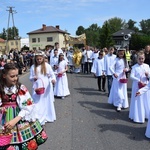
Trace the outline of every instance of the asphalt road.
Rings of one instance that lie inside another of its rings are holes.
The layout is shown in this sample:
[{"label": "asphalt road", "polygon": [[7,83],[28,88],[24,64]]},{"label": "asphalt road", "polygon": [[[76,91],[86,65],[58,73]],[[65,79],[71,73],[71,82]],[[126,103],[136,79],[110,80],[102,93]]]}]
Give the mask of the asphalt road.
[{"label": "asphalt road", "polygon": [[[129,109],[122,110],[120,113],[116,112],[115,108],[111,105],[107,103],[107,91],[106,93],[98,91],[97,88],[96,80],[93,75],[75,74],[68,74],[68,79],[71,95],[65,98],[64,100],[60,99],[55,99],[55,107],[56,111],[57,119],[54,123],[46,123],[46,130],[49,137],[46,143],[39,147],[39,150],[150,150],[150,139],[145,138],[145,131],[147,123],[142,124],[138,124],[134,123],[128,119]],[[29,79],[29,73],[20,76],[20,81],[27,86],[31,93],[32,88]],[[128,90],[129,100],[131,95],[131,83],[129,80],[128,86]]]}]

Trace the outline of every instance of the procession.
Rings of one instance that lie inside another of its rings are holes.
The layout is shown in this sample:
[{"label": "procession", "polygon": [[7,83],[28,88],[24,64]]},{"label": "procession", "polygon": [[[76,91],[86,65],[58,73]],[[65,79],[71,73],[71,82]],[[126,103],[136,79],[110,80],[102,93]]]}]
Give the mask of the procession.
[{"label": "procession", "polygon": [[0,16],[1,20],[0,25],[0,150],[150,150],[150,55],[150,35],[149,0],[141,1],[132,0],[131,2],[116,0],[81,0],[77,1],[69,0],[60,0],[56,1],[52,0],[12,0],[14,1],[0,0]]},{"label": "procession", "polygon": [[[97,87],[97,91],[104,93],[108,99],[107,103],[112,105],[116,111],[116,113],[120,113],[129,107],[129,119],[135,123],[144,123],[148,120],[146,129],[145,130],[145,136],[150,139],[150,123],[149,116],[150,109],[149,92],[150,86],[149,79],[150,75],[149,70],[149,64],[145,63],[145,54],[150,53],[150,46],[148,45],[142,50],[136,52],[136,63],[131,59],[133,54],[130,51],[130,56],[127,60],[127,48],[120,47],[117,51],[114,47],[99,49],[88,46],[82,47],[81,49],[74,47],[69,47],[69,50],[61,49],[58,42],[56,42],[53,49],[47,49],[44,51],[40,50],[32,51],[32,55],[33,63],[28,67],[29,75],[28,79],[32,84],[32,90],[31,95],[25,84],[21,84],[18,77],[19,69],[15,62],[16,56],[20,54],[15,50],[12,54],[12,60],[4,59],[4,64],[1,63],[1,113],[3,114],[1,130],[6,133],[10,133],[11,143],[8,143],[0,148],[3,149],[36,149],[46,141],[48,137],[44,128],[47,123],[52,123],[57,122],[55,102],[58,98],[64,100],[71,95],[68,82],[68,74],[72,75],[75,74],[90,75],[92,78],[97,80],[95,87]],[[132,82],[132,86],[131,97],[128,97],[127,85],[130,78]],[[0,143],[3,145],[4,141]],[[129,98],[131,99],[129,104]]]}]

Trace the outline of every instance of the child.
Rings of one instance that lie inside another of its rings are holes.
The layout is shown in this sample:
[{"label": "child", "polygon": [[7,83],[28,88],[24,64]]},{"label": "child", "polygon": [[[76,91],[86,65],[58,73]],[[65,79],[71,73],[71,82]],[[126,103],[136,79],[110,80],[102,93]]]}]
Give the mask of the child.
[{"label": "child", "polygon": [[118,112],[121,111],[121,108],[128,108],[129,104],[128,106],[127,88],[127,83],[122,83],[121,84],[120,79],[125,78],[126,78],[125,73],[126,72],[128,71],[128,65],[126,61],[125,54],[125,50],[124,48],[120,48],[118,51],[117,57],[116,58],[113,63],[110,67],[110,70],[113,75],[113,79],[112,86],[110,91],[109,100],[108,98],[108,103],[112,104],[117,107],[117,110]]},{"label": "child", "polygon": [[65,96],[70,95],[70,92],[68,86],[68,81],[67,77],[66,72],[68,69],[66,60],[64,59],[64,55],[65,54],[61,53],[59,55],[58,63],[57,76],[57,80],[56,84],[54,88],[54,95],[62,98],[63,100]]},{"label": "child", "polygon": [[[100,51],[98,55],[98,58],[95,59],[93,63],[93,65],[91,70],[92,74],[93,72],[94,74],[97,78],[97,82],[99,91],[101,91],[105,92],[105,86],[106,78],[104,72],[104,64],[103,51]],[[102,85],[101,83],[102,80]]]},{"label": "child", "polygon": [[[54,122],[56,119],[56,117],[54,105],[54,100],[53,85],[51,84],[54,84],[56,80],[55,77],[54,73],[51,67],[48,63],[45,62],[44,56],[45,54],[41,52],[37,52],[35,55],[35,61],[34,65],[31,66],[30,73],[30,80],[32,81],[33,85],[33,96],[32,96],[35,103],[35,106],[38,113],[36,114],[38,119],[43,126],[46,122]],[[35,91],[35,89],[40,87],[40,86],[45,88],[44,94],[38,95]]]},{"label": "child", "polygon": [[131,74],[130,76],[133,81],[132,86],[131,102],[130,107],[129,114],[129,118],[133,120],[134,122],[143,123],[144,123],[146,118],[148,119],[149,118],[150,106],[149,95],[150,97],[150,91],[147,92],[147,93],[140,95],[142,96],[135,97],[136,93],[139,89],[140,84],[142,86],[148,84],[149,80],[149,65],[148,65],[144,63],[145,57],[145,55],[143,51],[139,51],[137,55],[137,64],[136,64],[132,67]]},{"label": "child", "polygon": [[39,122],[35,119],[34,113],[36,113],[33,108],[34,104],[29,92],[25,86],[18,82],[18,68],[16,68],[15,64],[11,63],[9,63],[4,65],[4,69],[1,71],[0,76],[0,97],[1,111],[6,109],[5,113],[7,114],[3,115],[2,121],[2,125],[4,125],[5,130],[11,130],[13,136],[11,141],[11,145],[8,149],[8,146],[2,148],[6,149],[5,150],[9,149],[18,150],[29,149],[33,148],[33,150],[36,150],[38,146],[39,145],[45,142],[47,138],[45,133]]},{"label": "child", "polygon": [[[143,94],[147,94],[144,92],[148,92],[146,91],[150,92],[147,90],[150,90],[150,81],[146,86],[138,90],[137,94],[136,92],[136,98],[138,95],[138,97],[142,95]],[[147,126],[145,136],[148,138],[150,138],[150,114],[149,116]],[[144,101],[147,99],[142,100]],[[138,101],[138,100],[137,99],[137,101]]]}]

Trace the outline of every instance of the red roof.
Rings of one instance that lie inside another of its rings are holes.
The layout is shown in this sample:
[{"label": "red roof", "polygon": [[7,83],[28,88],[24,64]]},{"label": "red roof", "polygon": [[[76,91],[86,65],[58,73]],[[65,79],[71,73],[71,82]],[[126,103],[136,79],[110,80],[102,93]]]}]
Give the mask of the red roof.
[{"label": "red roof", "polygon": [[39,29],[32,31],[26,34],[36,34],[49,33],[65,33],[63,34],[68,33],[64,31],[60,29],[59,30],[59,26],[55,26],[57,27],[43,25],[43,27]]}]

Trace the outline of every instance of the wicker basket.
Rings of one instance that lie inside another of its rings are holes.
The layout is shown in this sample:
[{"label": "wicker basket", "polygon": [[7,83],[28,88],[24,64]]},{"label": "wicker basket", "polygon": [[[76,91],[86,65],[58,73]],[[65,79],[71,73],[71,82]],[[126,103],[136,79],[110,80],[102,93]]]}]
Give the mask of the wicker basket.
[{"label": "wicker basket", "polygon": [[62,77],[62,74],[58,74],[57,77]]},{"label": "wicker basket", "polygon": [[[5,135],[5,131],[6,131],[4,128],[3,133],[0,134],[0,147],[2,147],[10,145],[11,141],[13,135],[10,133],[6,133]],[[1,121],[2,123],[2,119],[4,112],[3,110],[2,113],[0,116],[0,122],[2,125]]]},{"label": "wicker basket", "polygon": [[10,144],[11,142],[12,136],[14,135],[10,134],[6,134],[8,135],[0,135],[0,146],[5,146]]},{"label": "wicker basket", "polygon": [[119,83],[127,83],[128,81],[128,79],[124,79],[126,78],[118,80],[121,82]]},{"label": "wicker basket", "polygon": [[140,81],[138,84],[139,89],[140,89],[146,86],[146,84],[142,84]]},{"label": "wicker basket", "polygon": [[39,95],[44,94],[45,90],[43,80],[40,78],[39,78],[42,82],[43,87],[37,88],[35,88],[35,91],[37,95]]}]

